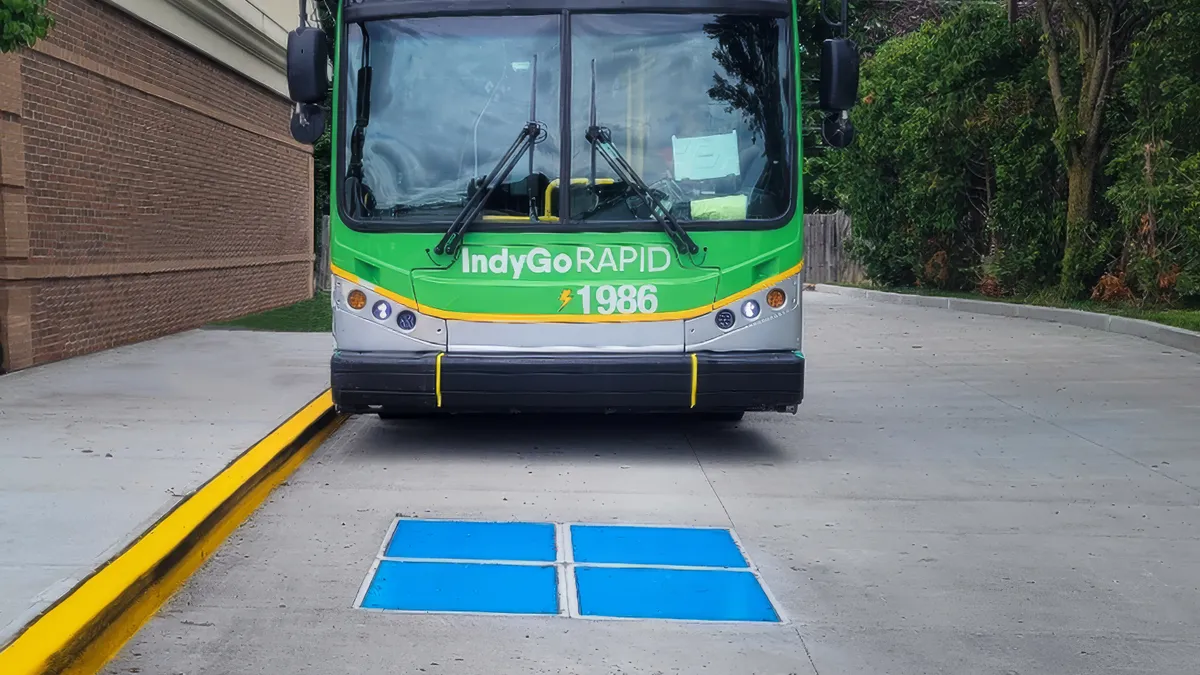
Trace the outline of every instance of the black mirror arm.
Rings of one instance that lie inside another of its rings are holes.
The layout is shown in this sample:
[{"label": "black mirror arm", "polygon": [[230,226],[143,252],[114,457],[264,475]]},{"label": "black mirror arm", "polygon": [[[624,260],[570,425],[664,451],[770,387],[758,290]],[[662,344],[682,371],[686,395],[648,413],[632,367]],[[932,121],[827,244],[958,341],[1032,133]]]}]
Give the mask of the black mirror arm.
[{"label": "black mirror arm", "polygon": [[819,11],[822,18],[828,26],[832,29],[840,31],[842,38],[846,37],[848,32],[848,0],[842,0],[840,12],[840,20],[836,22],[830,19],[826,13],[826,8],[827,0],[821,0],[819,7]]}]

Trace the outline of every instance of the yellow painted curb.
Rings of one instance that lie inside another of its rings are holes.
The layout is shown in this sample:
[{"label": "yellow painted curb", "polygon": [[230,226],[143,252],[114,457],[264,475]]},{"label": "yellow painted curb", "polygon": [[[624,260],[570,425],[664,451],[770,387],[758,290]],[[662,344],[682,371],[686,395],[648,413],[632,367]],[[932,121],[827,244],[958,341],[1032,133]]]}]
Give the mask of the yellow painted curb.
[{"label": "yellow painted curb", "polygon": [[0,674],[9,675],[97,673],[158,610],[164,602],[213,554],[228,535],[346,419],[335,412],[330,391],[326,390],[182,501],[141,536],[28,625],[0,653]]}]

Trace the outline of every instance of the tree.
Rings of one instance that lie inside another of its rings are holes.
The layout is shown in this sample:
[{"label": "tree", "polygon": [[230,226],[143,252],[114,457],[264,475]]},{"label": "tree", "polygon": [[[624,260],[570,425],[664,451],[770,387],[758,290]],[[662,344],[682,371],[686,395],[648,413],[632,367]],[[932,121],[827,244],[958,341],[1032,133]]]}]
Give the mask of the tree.
[{"label": "tree", "polygon": [[1151,0],[1148,24],[1135,38],[1117,91],[1128,107],[1133,123],[1113,142],[1113,158],[1106,169],[1113,180],[1106,197],[1116,208],[1118,233],[1124,234],[1124,243],[1110,273],[1095,293],[1102,296],[1105,290],[1157,302],[1200,300],[1200,124],[1200,48],[1195,41],[1200,34],[1200,0]]},{"label": "tree", "polygon": [[[821,185],[829,183],[821,179],[830,153],[820,133],[824,113],[817,108],[819,67],[822,40],[841,35],[826,25],[820,9],[824,6],[829,18],[836,21],[841,5],[837,0],[802,0],[798,5],[798,39],[801,46],[800,63],[802,107],[803,203],[806,212],[831,212],[841,207],[835,194]],[[915,31],[927,21],[939,19],[954,7],[943,0],[850,0],[849,36],[857,45],[865,63],[878,48],[889,40]]]},{"label": "tree", "polygon": [[[324,216],[329,214],[330,206],[331,171],[332,148],[331,143],[331,131],[335,120],[332,109],[332,83],[322,106],[328,121],[325,133],[313,144],[314,172],[314,227],[319,233],[319,224]],[[331,7],[328,0],[315,0],[313,4],[316,11],[317,24],[325,33],[329,41],[330,66],[333,59],[335,39],[337,32],[336,7]],[[314,245],[321,246],[320,238],[314,238]]]},{"label": "tree", "polygon": [[860,135],[853,146],[825,157],[821,189],[834,195],[852,215],[851,252],[875,282],[891,286],[917,285],[957,290],[979,288],[989,293],[1022,294],[1056,281],[1061,251],[1058,229],[1060,161],[1051,141],[1055,125],[1037,23],[1027,19],[1010,26],[1000,5],[973,3],[959,7],[943,21],[930,21],[914,32],[885,41],[863,65],[860,103],[852,113]]},{"label": "tree", "polygon": [[743,17],[722,16],[704,26],[705,33],[717,42],[712,57],[731,77],[714,74],[714,81],[708,92],[712,100],[725,102],[729,107],[740,111],[755,135],[763,134],[767,165],[756,186],[757,190],[775,197],[788,193],[777,168],[783,164],[786,144],[780,121],[784,119],[783,104],[778,94],[781,90],[779,42],[774,21]]},{"label": "tree", "polygon": [[46,10],[46,0],[0,0],[0,53],[7,53],[23,47],[32,47],[38,39],[44,38],[54,23],[54,19]]},{"label": "tree", "polygon": [[[1047,75],[1057,122],[1056,143],[1067,167],[1068,189],[1064,252],[1060,283],[1062,294],[1075,297],[1081,292],[1088,277],[1094,274],[1101,260],[1093,241],[1093,209],[1096,193],[1096,182],[1104,156],[1106,138],[1104,125],[1106,108],[1118,62],[1132,32],[1131,21],[1136,13],[1130,7],[1132,0],[1037,0],[1036,7],[1042,30],[1047,64]],[[1069,83],[1077,80],[1077,94],[1068,93]],[[1067,49],[1072,39],[1077,50]]]}]

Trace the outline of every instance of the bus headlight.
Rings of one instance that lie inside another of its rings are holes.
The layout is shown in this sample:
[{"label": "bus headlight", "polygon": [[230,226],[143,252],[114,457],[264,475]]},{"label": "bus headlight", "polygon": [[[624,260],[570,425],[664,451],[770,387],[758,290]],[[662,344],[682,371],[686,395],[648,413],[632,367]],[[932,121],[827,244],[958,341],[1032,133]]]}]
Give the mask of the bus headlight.
[{"label": "bus headlight", "polygon": [[381,321],[386,320],[391,314],[392,309],[388,303],[383,300],[379,300],[372,306],[372,313],[374,317]]},{"label": "bus headlight", "polygon": [[742,314],[746,319],[751,320],[755,319],[760,314],[760,304],[755,300],[751,299],[742,304],[741,310]]}]

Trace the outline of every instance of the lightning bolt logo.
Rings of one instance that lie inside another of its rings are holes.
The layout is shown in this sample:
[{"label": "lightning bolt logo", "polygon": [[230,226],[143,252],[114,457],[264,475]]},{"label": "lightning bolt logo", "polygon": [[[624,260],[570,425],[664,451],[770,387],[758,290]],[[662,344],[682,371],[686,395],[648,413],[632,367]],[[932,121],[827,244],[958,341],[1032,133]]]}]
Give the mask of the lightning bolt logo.
[{"label": "lightning bolt logo", "polygon": [[572,291],[569,289],[563,289],[560,294],[559,299],[561,303],[560,307],[558,311],[561,312],[565,308],[572,298]]}]

